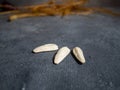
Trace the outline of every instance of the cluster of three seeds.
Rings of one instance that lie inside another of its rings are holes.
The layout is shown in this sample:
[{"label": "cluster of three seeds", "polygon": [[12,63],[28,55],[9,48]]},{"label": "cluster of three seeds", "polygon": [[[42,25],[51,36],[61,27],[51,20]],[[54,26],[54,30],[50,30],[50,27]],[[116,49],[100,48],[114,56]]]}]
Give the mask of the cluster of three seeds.
[{"label": "cluster of three seeds", "polygon": [[[54,61],[55,64],[59,64],[61,62],[66,58],[64,57],[67,57],[71,50],[67,47],[66,46],[59,49],[58,46],[59,45],[53,44],[46,44],[35,48],[34,50],[33,48],[33,52],[36,53],[45,52],[58,50],[55,56]],[[79,61],[83,64],[84,62],[85,64],[85,57],[84,57],[82,49],[78,47],[74,47],[76,48],[72,48],[74,49],[72,50],[74,55],[77,59]]]}]

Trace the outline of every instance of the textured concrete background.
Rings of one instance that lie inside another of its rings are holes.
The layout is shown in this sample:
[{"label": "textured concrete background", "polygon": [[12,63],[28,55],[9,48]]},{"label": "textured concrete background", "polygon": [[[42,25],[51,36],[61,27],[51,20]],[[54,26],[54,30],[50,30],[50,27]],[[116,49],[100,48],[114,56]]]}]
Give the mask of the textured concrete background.
[{"label": "textured concrete background", "polygon": [[[120,18],[102,14],[95,14],[87,16],[68,16],[63,18],[57,17],[40,17],[21,19],[11,22],[6,21],[8,16],[0,16],[0,90],[22,90],[23,87],[27,88],[24,90],[120,90]],[[72,55],[69,55],[63,62],[58,65],[53,65],[53,57],[56,52],[51,52],[35,54],[31,52],[34,47],[47,43],[55,43],[60,46],[58,47],[67,46],[71,49],[76,46],[80,46],[83,50],[86,58],[86,63],[82,65],[77,62]]]}]

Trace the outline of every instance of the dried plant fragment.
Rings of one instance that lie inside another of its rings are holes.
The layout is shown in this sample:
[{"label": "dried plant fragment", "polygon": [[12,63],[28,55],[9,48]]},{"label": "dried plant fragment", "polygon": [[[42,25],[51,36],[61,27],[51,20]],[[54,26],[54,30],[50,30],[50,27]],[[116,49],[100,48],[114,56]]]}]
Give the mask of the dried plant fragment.
[{"label": "dried plant fragment", "polygon": [[11,20],[11,21],[16,19],[28,17],[43,16],[59,16],[74,15],[87,15],[97,12],[108,14],[116,16],[120,16],[120,13],[116,12],[114,12],[111,10],[105,8],[91,7],[87,7],[86,4],[87,4],[89,0],[62,0],[58,2],[57,0],[50,0],[47,2],[36,5],[27,6],[17,7],[10,5],[0,5],[0,8],[5,8],[11,11],[1,12],[0,13],[1,14],[7,14],[12,13],[13,15],[8,18]]},{"label": "dried plant fragment", "polygon": [[16,14],[9,17],[9,19],[10,21],[15,20],[19,18],[25,18],[29,17],[42,16],[46,16],[46,14],[42,13],[23,13],[21,14]]}]

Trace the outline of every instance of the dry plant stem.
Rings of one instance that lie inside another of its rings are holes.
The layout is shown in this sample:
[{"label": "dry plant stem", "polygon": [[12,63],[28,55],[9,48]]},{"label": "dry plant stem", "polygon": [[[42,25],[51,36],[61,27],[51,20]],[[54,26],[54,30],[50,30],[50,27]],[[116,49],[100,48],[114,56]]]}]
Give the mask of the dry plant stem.
[{"label": "dry plant stem", "polygon": [[50,0],[51,1],[45,2],[47,3],[42,3],[38,5],[25,6],[19,7],[17,8],[22,9],[23,9],[36,10],[41,8],[45,8],[50,6],[50,5],[54,6],[52,5],[56,5],[56,3]]},{"label": "dry plant stem", "polygon": [[75,14],[80,15],[88,15],[94,13],[91,11],[85,11],[83,12],[73,12],[74,15],[77,15]]},{"label": "dry plant stem", "polygon": [[10,16],[9,19],[11,21],[21,18],[31,17],[38,16],[46,16],[46,14],[42,13],[44,14],[40,13],[36,14],[38,13],[21,13],[23,14],[18,14]]},{"label": "dry plant stem", "polygon": [[82,2],[78,1],[80,2],[76,2],[70,3],[71,4],[66,3],[60,6],[62,7],[58,9],[60,10],[63,10],[74,7],[75,6],[79,5],[79,6],[83,5],[84,2]]},{"label": "dry plant stem", "polygon": [[17,13],[21,12],[18,10],[11,10],[13,11],[8,11],[0,12],[0,15],[7,14]]},{"label": "dry plant stem", "polygon": [[1,5],[0,3],[0,8],[5,8],[11,10],[17,10],[17,7],[10,5]]},{"label": "dry plant stem", "polygon": [[35,10],[39,10],[37,9],[48,7],[48,4],[44,4],[40,5],[28,6],[19,7],[19,9],[25,9],[34,11]]},{"label": "dry plant stem", "polygon": [[12,14],[14,15],[10,16],[9,20],[10,18],[11,21],[19,18],[31,17],[38,16],[54,16],[61,15],[59,16],[72,15],[87,15],[91,14],[95,12],[98,12],[112,15],[116,16],[120,16],[120,13],[114,12],[111,10],[103,8],[92,7],[88,7],[84,5],[90,0],[61,0],[59,4],[57,1],[58,0],[51,0],[45,3],[42,3],[38,5],[25,6],[21,7],[8,6],[0,5],[0,7],[11,9],[13,8],[13,10],[12,11],[0,12],[0,14]]},{"label": "dry plant stem", "polygon": [[109,14],[115,16],[120,16],[120,13],[116,12],[114,12],[111,10],[105,8],[101,8],[95,7],[90,9],[94,10],[93,11],[102,13]]},{"label": "dry plant stem", "polygon": [[[57,10],[56,12],[50,8],[42,8],[44,9],[39,9],[39,13],[44,13],[48,15],[56,15],[57,14]],[[34,12],[38,12],[36,11],[31,11]]]}]

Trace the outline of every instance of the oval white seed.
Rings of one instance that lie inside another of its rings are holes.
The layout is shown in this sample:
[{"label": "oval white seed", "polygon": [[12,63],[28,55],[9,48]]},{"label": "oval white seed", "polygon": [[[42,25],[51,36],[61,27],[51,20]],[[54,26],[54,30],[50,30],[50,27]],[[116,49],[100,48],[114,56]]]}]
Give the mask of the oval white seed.
[{"label": "oval white seed", "polygon": [[82,64],[85,63],[85,59],[82,49],[78,47],[74,47],[76,48],[73,48],[73,53],[75,56]]},{"label": "oval white seed", "polygon": [[55,44],[47,44],[37,47],[34,49],[33,50],[34,53],[38,53],[42,52],[53,51],[58,50],[58,46]]},{"label": "oval white seed", "polygon": [[65,59],[66,56],[70,53],[70,49],[67,47],[62,47],[57,53],[55,56],[54,61],[55,64],[58,64]]}]

